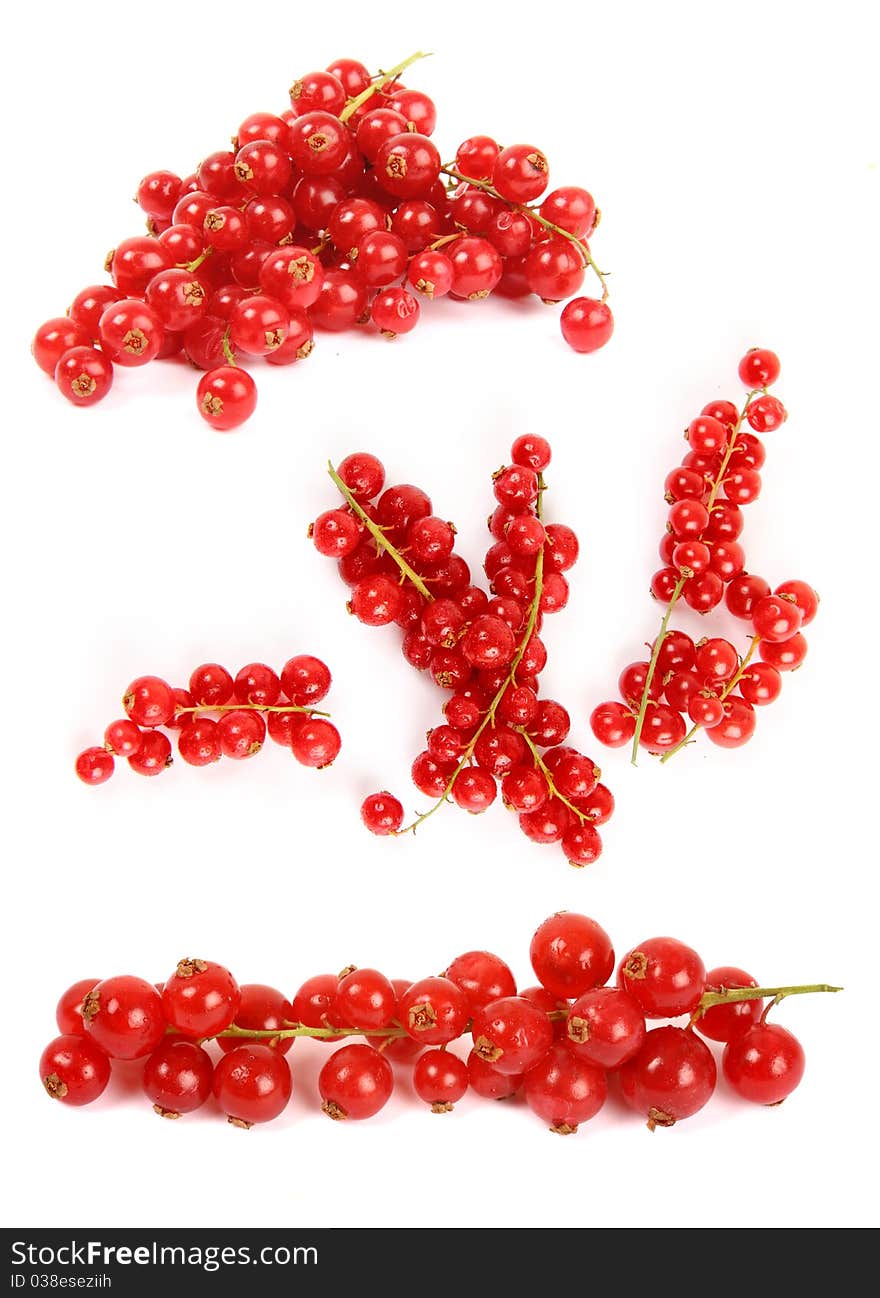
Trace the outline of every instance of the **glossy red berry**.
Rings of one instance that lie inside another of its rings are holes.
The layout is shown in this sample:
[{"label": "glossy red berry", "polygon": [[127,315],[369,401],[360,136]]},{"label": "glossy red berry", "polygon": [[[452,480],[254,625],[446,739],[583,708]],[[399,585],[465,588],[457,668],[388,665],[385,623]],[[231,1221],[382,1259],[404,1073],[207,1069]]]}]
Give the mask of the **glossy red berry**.
[{"label": "glossy red berry", "polygon": [[792,599],[802,615],[801,627],[803,628],[810,624],[818,611],[819,597],[813,588],[803,581],[797,580],[789,580],[777,586],[774,593],[777,595]]},{"label": "glossy red berry", "polygon": [[336,758],[341,748],[341,739],[338,731],[332,723],[324,718],[311,717],[306,719],[292,731],[291,748],[294,757],[302,765],[319,769],[330,766]]},{"label": "glossy red berry", "polygon": [[55,369],[55,382],[60,392],[74,405],[83,406],[93,405],[107,395],[113,383],[113,364],[107,356],[89,346],[74,346],[61,354]]},{"label": "glossy red berry", "polygon": [[357,1043],[344,1046],[333,1053],[323,1066],[319,1075],[318,1086],[324,1113],[335,1120],[362,1120],[374,1116],[387,1102],[392,1092],[394,1081],[392,1069],[386,1058],[369,1046]]},{"label": "glossy red berry", "polygon": [[55,1015],[57,1025],[60,1033],[66,1035],[82,1035],[85,1031],[82,1012],[83,1001],[88,994],[101,980],[96,978],[79,980],[64,992],[58,1002]]},{"label": "glossy red berry", "polygon": [[39,367],[50,377],[54,377],[57,365],[63,354],[73,348],[82,347],[91,349],[91,344],[96,336],[94,330],[70,317],[55,317],[42,324],[35,334],[31,347],[32,353]]},{"label": "glossy red berry", "polygon": [[552,1023],[545,1012],[526,999],[516,996],[507,996],[490,1002],[474,1013],[471,1025],[474,1052],[497,1071],[506,1074],[525,1073],[542,1059],[552,1044],[554,1035]]},{"label": "glossy red berry", "polygon": [[574,1053],[566,1040],[560,1040],[553,1043],[543,1058],[524,1075],[524,1095],[530,1109],[549,1124],[552,1131],[559,1134],[572,1134],[577,1131],[579,1125],[594,1117],[602,1107],[607,1097],[607,1082],[604,1070]]},{"label": "glossy red berry", "polygon": [[[241,984],[240,989],[240,1000],[234,1021],[236,1027],[263,1032],[270,1032],[282,1029],[293,1020],[292,1006],[278,989],[262,984]],[[289,1051],[293,1043],[293,1037],[261,1037],[251,1039],[284,1055]],[[217,1043],[223,1052],[228,1053],[244,1043],[243,1038],[235,1036],[229,1037],[218,1036]]]},{"label": "glossy red berry", "polygon": [[122,975],[102,980],[83,998],[82,1013],[86,1034],[105,1054],[113,1058],[134,1059],[150,1054],[165,1035],[166,1025],[161,998],[153,985],[133,976]]},{"label": "glossy red berry", "polygon": [[780,672],[791,671],[795,670],[801,666],[807,654],[807,642],[803,634],[797,633],[782,643],[775,643],[762,640],[759,646],[759,654],[762,661],[774,667]]},{"label": "glossy red berry", "polygon": [[696,1113],[708,1102],[714,1092],[717,1074],[714,1058],[705,1043],[690,1030],[666,1026],[649,1031],[638,1054],[623,1065],[619,1073],[622,1093],[627,1103],[646,1118],[650,1131],[658,1126],[667,1127]]},{"label": "glossy red berry", "polygon": [[[696,1019],[695,1027],[703,1035],[713,1040],[724,1042],[730,1041],[746,1032],[760,1020],[763,1010],[764,1000],[759,999],[734,1001],[711,1007]],[[738,988],[753,988],[758,986],[757,981],[749,974],[739,968],[731,966],[721,966],[707,972],[705,991],[716,992]]]},{"label": "glossy red berry", "polygon": [[718,746],[726,748],[736,748],[748,741],[754,732],[756,723],[753,707],[743,698],[732,695],[723,701],[724,718],[706,732],[708,738]]},{"label": "glossy red berry", "polygon": [[606,982],[614,969],[614,953],[609,936],[594,919],[578,914],[564,911],[551,916],[540,925],[533,936],[530,947],[530,958],[534,971],[540,982],[551,994],[560,999],[570,999]]},{"label": "glossy red berry", "polygon": [[590,725],[594,735],[600,742],[609,747],[621,747],[632,741],[635,731],[636,719],[629,705],[614,701],[609,701],[596,706],[590,716]]},{"label": "glossy red berry", "polygon": [[722,1060],[722,1068],[726,1080],[741,1098],[764,1105],[780,1104],[800,1084],[805,1068],[804,1051],[798,1040],[786,1029],[775,1023],[758,1022],[743,1033],[731,1039],[725,1048]]},{"label": "glossy red berry", "polygon": [[782,682],[779,670],[771,664],[762,662],[751,662],[740,677],[737,688],[744,699],[753,706],[765,706],[775,701],[781,692]]},{"label": "glossy red berry", "polygon": [[406,334],[416,327],[420,316],[420,307],[417,299],[404,288],[395,286],[381,290],[375,297],[371,306],[371,320],[386,338],[392,339],[402,334]]},{"label": "glossy red berry", "polygon": [[692,1013],[696,1009],[705,988],[706,972],[703,962],[695,951],[677,939],[666,937],[650,938],[630,951],[619,964],[617,984],[635,999],[647,1018],[670,1018]]},{"label": "glossy red berry", "polygon": [[489,952],[480,950],[467,952],[453,960],[444,973],[444,977],[454,982],[465,994],[471,1014],[498,998],[516,996],[516,984],[509,966],[499,957]]},{"label": "glossy red berry", "polygon": [[269,1047],[256,1042],[238,1046],[220,1059],[216,1065],[213,1078],[213,1095],[232,1125],[247,1128],[256,1123],[270,1121],[279,1116],[288,1103],[292,1088],[290,1069],[285,1058]]},{"label": "glossy red berry", "polygon": [[224,713],[217,722],[217,736],[223,756],[236,760],[244,760],[255,755],[261,750],[266,734],[266,726],[262,716],[256,711],[235,709]]},{"label": "glossy red berry", "polygon": [[396,198],[405,199],[428,196],[439,175],[441,159],[436,147],[428,137],[415,132],[405,132],[386,141],[379,150],[375,166],[376,175],[381,186]]},{"label": "glossy red berry", "polygon": [[196,391],[197,407],[205,422],[217,431],[228,431],[238,427],[248,419],[256,407],[257,399],[257,388],[250,374],[235,366],[221,365],[205,373],[200,380]]},{"label": "glossy red berry", "polygon": [[469,1083],[468,1067],[464,1060],[448,1051],[441,1049],[425,1051],[417,1060],[413,1072],[413,1087],[418,1097],[431,1106],[434,1113],[450,1112],[453,1107],[466,1093]]},{"label": "glossy red berry", "polygon": [[166,1020],[183,1035],[194,1038],[212,1036],[230,1026],[234,1021],[241,999],[238,985],[229,970],[217,963],[198,959],[184,959],[179,962],[175,970],[165,983],[162,995],[162,1007]]},{"label": "glossy red berry", "polygon": [[757,398],[749,404],[746,416],[749,424],[757,433],[762,434],[779,428],[787,418],[787,412],[781,401],[776,397],[765,395]]},{"label": "glossy red berry", "polygon": [[803,619],[802,612],[795,602],[780,595],[770,594],[757,601],[753,610],[752,619],[756,634],[765,642],[779,643],[789,640],[800,629]]},{"label": "glossy red berry", "polygon": [[549,178],[549,167],[546,157],[539,149],[527,144],[517,144],[502,149],[495,160],[492,173],[492,184],[499,194],[508,201],[523,204],[532,202],[545,191]]},{"label": "glossy red berry", "polygon": [[39,1073],[44,1089],[50,1097],[70,1106],[81,1106],[92,1102],[102,1094],[110,1078],[111,1066],[107,1056],[94,1041],[81,1035],[62,1034],[51,1041],[42,1052],[39,1063]]},{"label": "glossy red berry", "polygon": [[606,344],[612,335],[614,327],[614,320],[610,307],[603,301],[586,297],[580,297],[574,299],[565,306],[560,318],[560,325],[564,339],[573,350],[582,353],[594,352]]},{"label": "glossy red berry", "polygon": [[198,767],[207,766],[221,759],[223,752],[217,723],[208,717],[193,716],[181,729],[178,739],[178,750],[181,758],[189,764]]},{"label": "glossy red berry", "polygon": [[315,705],[323,699],[329,691],[332,681],[330,670],[323,661],[311,655],[295,655],[288,660],[281,672],[281,687],[283,692],[290,701],[299,706]]},{"label": "glossy red berry", "polygon": [[638,1002],[625,991],[611,987],[597,987],[584,993],[576,999],[569,1012],[566,1022],[566,1035],[569,1048],[574,1055],[604,1069],[617,1069],[640,1050],[645,1038],[645,1018]]},{"label": "glossy red berry", "polygon": [[505,1099],[513,1096],[520,1090],[524,1077],[520,1074],[505,1075],[499,1072],[472,1050],[467,1058],[467,1069],[470,1088],[483,1099]]},{"label": "glossy red berry", "polygon": [[468,998],[456,983],[445,977],[429,977],[413,983],[399,999],[399,1021],[409,1036],[424,1045],[443,1045],[460,1036],[466,1028],[469,1016]]},{"label": "glossy red berry", "polygon": [[171,1037],[164,1040],[146,1061],[143,1077],[143,1090],[159,1116],[173,1119],[200,1108],[211,1094],[214,1068],[211,1058],[203,1048],[193,1042]]},{"label": "glossy red berry", "polygon": [[75,763],[75,770],[78,777],[85,784],[95,786],[102,784],[108,780],[114,772],[115,765],[113,755],[103,747],[93,746],[82,751],[77,757]]},{"label": "glossy red berry", "polygon": [[159,775],[172,764],[171,745],[169,739],[160,729],[148,729],[142,733],[141,744],[137,752],[128,758],[129,767],[138,774],[150,777]]},{"label": "glossy red berry", "polygon": [[744,385],[750,389],[766,388],[776,382],[781,372],[781,366],[778,356],[769,349],[755,347],[750,349],[740,361],[738,369],[739,376]]},{"label": "glossy red berry", "polygon": [[402,827],[404,814],[402,805],[396,797],[386,791],[369,795],[363,801],[360,812],[363,823],[370,832],[379,836],[393,835]]}]

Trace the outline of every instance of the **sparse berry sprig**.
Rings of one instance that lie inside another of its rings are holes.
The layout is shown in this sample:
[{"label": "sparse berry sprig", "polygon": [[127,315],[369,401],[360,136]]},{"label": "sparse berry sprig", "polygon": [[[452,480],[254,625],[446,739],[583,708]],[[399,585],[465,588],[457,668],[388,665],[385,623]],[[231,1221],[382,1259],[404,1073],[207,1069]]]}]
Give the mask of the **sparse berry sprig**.
[{"label": "sparse berry sprig", "polygon": [[[757,708],[771,703],[781,694],[782,672],[797,670],[806,656],[807,644],[801,632],[813,619],[820,603],[814,590],[800,579],[782,582],[773,592],[765,579],[745,570],[745,552],[739,539],[743,528],[742,508],[759,497],[765,452],[760,435],[778,429],[788,417],[784,405],[767,391],[780,375],[780,362],[773,351],[754,347],[741,360],[738,374],[749,392],[741,409],[725,399],[709,402],[684,431],[690,450],[665,479],[665,499],[671,508],[659,552],[665,565],[651,579],[651,595],[666,606],[648,661],[631,662],[618,678],[622,702],[599,703],[591,715],[592,730],[600,742],[616,748],[631,743],[633,765],[640,747],[666,761],[702,732],[718,747],[737,748],[754,734]],[[751,644],[742,655],[730,641],[721,637],[694,639],[669,623],[681,598],[694,611],[707,615],[724,600],[729,613],[751,624]]]},{"label": "sparse berry sprig", "polygon": [[[401,84],[400,74],[426,55],[419,52],[375,77],[357,60],[338,59],[325,71],[309,72],[291,85],[289,108],[247,115],[234,134],[233,147],[212,152],[184,179],[168,169],[149,173],[138,185],[136,200],[148,217],[148,234],[124,239],[108,256],[105,267],[112,283],[87,286],[76,295],[66,315],[43,322],[32,341],[34,358],[73,405],[91,406],[108,394],[119,369],[182,355],[205,373],[197,384],[196,408],[212,429],[229,432],[246,421],[257,406],[257,384],[238,359],[289,366],[311,355],[315,330],[338,332],[366,326],[388,339],[407,334],[418,324],[422,302],[447,295],[463,301],[534,295],[548,303],[572,298],[561,315],[562,335],[576,351],[596,351],[614,330],[605,281],[587,243],[600,217],[589,191],[570,185],[546,193],[550,172],[544,152],[524,143],[501,148],[490,136],[471,136],[445,166],[432,139],[438,113],[430,96]],[[598,277],[602,298],[574,298],[588,269]]]},{"label": "sparse berry sprig", "polygon": [[403,629],[402,654],[447,692],[443,723],[428,732],[426,748],[412,762],[412,779],[420,792],[434,799],[432,807],[405,826],[402,802],[386,790],[368,796],[360,809],[365,826],[378,836],[414,832],[449,800],[475,815],[488,809],[500,792],[506,807],[517,813],[522,831],[535,843],[558,843],[573,866],[584,866],[597,860],[602,848],[598,827],[610,818],[615,803],[592,759],[565,743],[571,723],[567,710],[553,699],[540,699],[538,678],[548,658],[539,634],[544,616],[566,607],[569,591],[565,574],[578,559],[578,539],[570,527],[545,523],[543,518],[544,476],[552,452],[545,438],[524,435],[513,444],[510,463],[492,477],[496,507],[488,523],[493,540],[484,562],[490,593],[471,583],[469,566],[454,552],[456,528],[433,514],[428,494],[412,484],[385,487],[384,466],[368,452],[351,455],[329,473],[344,499],[344,506],[321,513],[308,531],[319,552],[338,559],[340,575],[352,588],[348,610],[371,627],[395,623]]},{"label": "sparse berry sprig", "polygon": [[[279,1118],[292,1094],[292,1072],[286,1056],[298,1037],[337,1047],[324,1062],[316,1084],[322,1112],[336,1121],[369,1119],[383,1109],[400,1082],[439,1115],[449,1112],[468,1095],[494,1100],[522,1094],[529,1108],[557,1134],[572,1134],[601,1110],[614,1079],[627,1104],[654,1129],[672,1126],[703,1109],[717,1086],[716,1054],[707,1041],[723,1048],[721,1067],[727,1086],[743,1100],[777,1106],[796,1089],[804,1073],[804,1049],[792,1034],[767,1016],[787,996],[841,991],[827,984],[762,987],[744,970],[726,965],[707,971],[699,953],[676,938],[654,937],[632,948],[619,963],[615,985],[608,985],[616,965],[611,939],[595,919],[560,911],[539,926],[530,943],[530,962],[539,984],[519,990],[508,963],[483,949],[456,956],[442,975],[417,980],[390,979],[377,969],[348,966],[341,973],[312,975],[292,996],[265,984],[239,984],[226,967],[200,959],[182,959],[164,984],[128,975],[77,981],[62,994],[55,1013],[59,1032],[40,1056],[39,1075],[47,1095],[65,1105],[80,1106],[98,1099],[110,1082],[113,1060],[143,1060],[143,1092],[157,1114],[175,1120],[207,1103],[237,1128]],[[647,1024],[688,1016],[687,1026]]]},{"label": "sparse berry sprig", "polygon": [[75,772],[87,785],[103,784],[114,772],[116,759],[124,758],[136,773],[148,776],[158,775],[173,764],[171,739],[165,731],[177,731],[177,752],[186,763],[200,768],[220,760],[221,756],[243,761],[261,751],[266,737],[289,749],[300,764],[321,769],[334,761],[342,745],[338,731],[328,718],[329,714],[315,708],[330,689],[331,675],[327,665],[312,655],[302,654],[289,659],[279,674],[265,663],[250,663],[233,676],[219,663],[204,663],[192,671],[188,689],[176,688],[157,676],[139,676],[129,685],[123,697],[124,717],[112,721],[105,730],[103,745],[87,748],[76,757]]}]

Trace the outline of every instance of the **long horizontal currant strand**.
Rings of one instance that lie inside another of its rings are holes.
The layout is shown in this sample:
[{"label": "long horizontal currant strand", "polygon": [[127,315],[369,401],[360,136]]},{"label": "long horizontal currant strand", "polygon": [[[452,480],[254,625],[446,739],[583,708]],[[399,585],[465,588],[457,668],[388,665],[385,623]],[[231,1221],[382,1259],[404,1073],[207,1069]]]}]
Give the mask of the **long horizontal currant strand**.
[{"label": "long horizontal currant strand", "polygon": [[373,96],[384,88],[389,82],[393,82],[398,76],[414,63],[430,56],[430,52],[417,51],[386,72],[381,72],[375,80],[358,95],[348,101],[339,115],[339,121],[346,122],[365,103]]},{"label": "long horizontal currant strand", "polygon": [[[754,635],[747,653],[743,658],[736,672],[724,686],[718,695],[719,701],[723,703],[729,696],[744,675],[762,638]],[[682,748],[694,742],[695,738],[702,727],[698,724],[694,724],[679,743],[662,755],[659,762],[663,764]]]},{"label": "long horizontal currant strand", "polygon": [[521,736],[531,751],[535,765],[541,772],[546,780],[550,796],[564,804],[578,819],[582,824],[589,818],[560,792],[553,779],[552,773],[542,758],[536,745],[524,727],[513,727]]},{"label": "long horizontal currant strand", "polygon": [[445,165],[440,168],[441,174],[447,175],[453,179],[479,189],[505,204],[509,209],[523,213],[546,229],[565,239],[576,247],[585,265],[589,267],[602,286],[602,302],[607,300],[609,293],[606,277],[594,260],[585,241],[542,216],[536,208],[507,200],[488,181],[467,177],[454,166]]},{"label": "long horizontal currant strand", "polygon": [[198,705],[176,708],[175,717],[192,714],[220,713],[238,711],[251,711],[273,713],[297,713],[309,716],[330,717],[331,713],[306,706],[291,704],[277,704],[273,705],[235,702],[223,705]]},{"label": "long horizontal currant strand", "polygon": [[[223,1038],[242,1038],[274,1040],[284,1040],[304,1037],[322,1040],[332,1040],[358,1036],[370,1038],[404,1039],[410,1034],[396,1021],[388,1027],[378,1028],[338,1027],[311,1027],[298,1023],[287,1023],[280,1028],[268,1029],[241,1028],[233,1024],[223,1031],[200,1039],[205,1041]],[[792,995],[842,992],[844,988],[822,983],[773,987],[736,987],[704,992],[697,1009],[691,1017],[692,1024],[713,1007],[742,1001],[768,999],[771,1003],[768,1009]],[[546,1016],[552,1021],[562,1021],[568,1018],[569,1010],[561,1009],[548,1011]],[[461,1035],[471,1032],[472,1024],[469,1020]]]},{"label": "long horizontal currant strand", "polygon": [[[536,557],[535,572],[535,587],[525,627],[517,650],[512,660],[506,677],[497,691],[483,719],[472,737],[440,796],[428,811],[419,815],[416,819],[396,832],[396,837],[411,832],[415,834],[418,827],[439,810],[448,799],[458,777],[472,759],[477,742],[488,726],[494,724],[497,707],[509,687],[515,684],[516,671],[522,659],[536,624],[543,588],[543,568],[544,554],[543,546]],[[547,488],[542,475],[538,472],[538,491],[535,510],[538,518],[542,520],[543,492]]]},{"label": "long horizontal currant strand", "polygon": [[[688,576],[684,573],[678,580],[670,598],[657,636],[655,640],[642,693],[632,745],[631,758],[632,765],[637,766],[638,751],[652,683],[660,650],[667,633],[670,616],[677,603]],[[731,433],[726,450],[712,484],[706,508],[710,514],[721,486],[743,422],[753,399],[760,390],[753,390],[748,393]]]},{"label": "long horizontal currant strand", "polygon": [[328,473],[349,506],[366,527],[378,545],[388,553],[403,574],[427,601],[433,601],[434,597],[423,580],[407,562],[396,548],[385,536],[383,530],[370,519],[336,471],[332,463],[328,461]]}]

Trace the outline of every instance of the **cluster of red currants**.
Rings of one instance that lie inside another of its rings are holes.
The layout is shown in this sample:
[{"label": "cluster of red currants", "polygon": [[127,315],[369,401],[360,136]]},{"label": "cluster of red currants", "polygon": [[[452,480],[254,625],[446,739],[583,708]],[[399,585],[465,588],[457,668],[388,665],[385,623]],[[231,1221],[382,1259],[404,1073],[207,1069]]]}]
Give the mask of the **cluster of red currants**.
[{"label": "cluster of red currants", "polygon": [[106,267],[113,284],[90,285],[77,294],[66,316],[45,321],[32,345],[36,361],[74,405],[92,405],[108,394],[116,366],[137,367],[157,358],[183,357],[206,372],[197,386],[198,411],[213,428],[226,431],[242,424],[256,408],[257,390],[251,375],[235,363],[240,354],[285,366],[309,355],[315,328],[340,331],[370,323],[388,338],[409,332],[419,322],[420,301],[445,295],[473,302],[494,292],[512,298],[533,294],[550,303],[574,296],[590,266],[603,286],[602,299],[578,298],[565,307],[561,321],[564,337],[577,351],[592,351],[606,343],[614,327],[603,280],[586,243],[600,217],[592,196],[579,186],[547,190],[550,169],[542,151],[524,143],[502,148],[488,136],[471,136],[446,165],[432,140],[437,110],[427,94],[403,86],[398,75],[422,54],[375,78],[356,60],[341,59],[296,81],[282,113],[254,112],[238,126],[233,149],[210,153],[188,178],[164,170],[148,174],[138,186],[137,201],[148,216],[149,235],[124,239],[109,256]]},{"label": "cluster of red currants", "polygon": [[141,676],[131,682],[122,699],[126,716],[112,721],[105,730],[103,746],[88,747],[76,757],[76,775],[87,785],[103,784],[113,774],[116,758],[126,758],[130,767],[140,775],[156,776],[172,764],[172,745],[165,730],[177,731],[177,751],[186,763],[201,768],[225,757],[241,760],[259,753],[267,735],[278,744],[291,750],[298,763],[319,769],[332,764],[342,745],[337,729],[315,705],[327,696],[332,676],[324,661],[305,653],[289,659],[279,674],[264,663],[249,663],[233,677],[220,663],[203,663],[192,672],[188,689],[173,687],[157,676]]},{"label": "cluster of red currants", "polygon": [[[522,1093],[528,1106],[556,1132],[568,1135],[602,1109],[613,1075],[626,1102],[654,1128],[670,1126],[702,1109],[716,1086],[716,1059],[703,1037],[723,1044],[722,1069],[729,1086],[745,1100],[777,1105],[796,1088],[804,1072],[804,1051],[792,1033],[767,1019],[768,1010],[787,995],[840,990],[826,985],[762,988],[743,970],[726,966],[707,972],[698,953],[675,938],[653,937],[627,953],[618,966],[616,986],[606,985],[616,966],[611,940],[598,923],[585,916],[561,911],[538,926],[529,950],[538,985],[519,990],[506,962],[487,951],[470,951],[453,960],[442,976],[392,981],[373,967],[312,976],[289,1001],[282,991],[262,984],[239,985],[229,970],[213,962],[185,958],[163,985],[129,975],[78,981],[62,995],[55,1014],[60,1032],[40,1058],[40,1077],[49,1096],[76,1107],[97,1099],[109,1083],[112,1060],[144,1060],[143,1090],[159,1115],[175,1119],[202,1106],[210,1097],[233,1125],[243,1127],[277,1118],[292,1095],[292,1078],[286,1055],[295,1037],[311,1037],[337,1046],[320,1071],[318,1086],[324,1113],[336,1120],[370,1118],[385,1106],[396,1082],[392,1063],[411,1066],[413,1091],[436,1113],[448,1112],[469,1090],[484,1098],[501,1099]],[[648,1028],[646,1022],[686,1016],[689,1023]],[[469,1052],[466,1057],[448,1048],[459,1040]],[[219,1058],[205,1048],[211,1039],[219,1048]]]},{"label": "cluster of red currants", "polygon": [[[669,514],[659,553],[664,564],[652,577],[651,594],[667,607],[649,661],[632,662],[619,676],[620,701],[599,703],[591,715],[592,730],[601,743],[614,747],[631,744],[634,764],[640,746],[665,760],[692,741],[701,729],[716,746],[735,749],[751,738],[756,726],[755,707],[770,704],[781,694],[782,672],[798,669],[807,654],[807,643],[800,630],[813,620],[820,602],[814,590],[802,580],[788,580],[772,589],[766,580],[745,570],[745,552],[739,540],[743,526],[742,508],[759,497],[765,450],[759,435],[778,429],[788,416],[780,400],[766,391],[780,375],[780,362],[774,352],[755,347],[740,360],[739,375],[749,392],[741,411],[729,400],[712,400],[684,431],[690,449],[664,482]],[[669,629],[669,619],[680,598],[694,611],[706,615],[723,601],[730,614],[751,624],[751,646],[742,658],[732,643],[721,637],[695,640],[682,631]]]},{"label": "cluster of red currants", "polygon": [[403,630],[402,653],[407,662],[430,675],[448,697],[443,706],[444,722],[428,732],[426,748],[414,758],[411,777],[419,791],[437,801],[405,828],[402,803],[388,791],[370,795],[360,809],[365,826],[376,835],[394,835],[417,828],[449,799],[472,814],[486,811],[500,791],[504,804],[518,814],[521,830],[535,843],[559,843],[571,864],[582,867],[597,860],[602,846],[597,827],[610,818],[615,802],[593,760],[565,743],[571,725],[568,711],[556,700],[539,698],[539,676],[548,659],[540,633],[544,615],[563,609],[569,598],[565,573],[578,559],[578,538],[568,525],[543,523],[544,472],[551,460],[551,447],[543,437],[523,435],[512,444],[511,463],[492,477],[496,506],[488,524],[493,539],[483,564],[491,593],[471,583],[470,567],[455,551],[455,526],[432,513],[432,501],[421,488],[408,484],[385,487],[385,467],[371,453],[352,453],[330,474],[346,504],[324,512],[312,523],[309,534],[320,553],[337,559],[340,576],[351,589],[348,609],[369,627],[395,624]]}]

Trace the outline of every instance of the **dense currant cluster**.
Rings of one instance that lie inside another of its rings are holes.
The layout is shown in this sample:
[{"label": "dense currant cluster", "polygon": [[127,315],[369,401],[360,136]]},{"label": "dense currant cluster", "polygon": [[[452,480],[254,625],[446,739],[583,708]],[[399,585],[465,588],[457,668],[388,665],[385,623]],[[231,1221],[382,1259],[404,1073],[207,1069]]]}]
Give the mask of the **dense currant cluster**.
[{"label": "dense currant cluster", "polygon": [[[653,1131],[698,1113],[716,1089],[716,1061],[706,1040],[723,1043],[722,1072],[734,1093],[758,1104],[777,1105],[798,1086],[804,1071],[804,1049],[789,1031],[767,1020],[767,1012],[786,995],[840,990],[826,985],[761,988],[747,972],[727,965],[707,972],[699,954],[676,938],[655,937],[630,950],[618,964],[616,985],[607,985],[616,965],[611,939],[595,920],[561,911],[541,924],[532,938],[529,957],[539,984],[518,991],[510,966],[488,951],[470,951],[453,959],[442,976],[393,981],[374,968],[347,967],[342,973],[311,976],[289,1001],[283,991],[261,984],[238,984],[227,968],[207,960],[183,959],[165,983],[154,984],[132,975],[80,980],[63,993],[55,1013],[59,1032],[40,1058],[40,1077],[48,1095],[68,1105],[80,1106],[98,1098],[110,1080],[112,1060],[144,1060],[143,1089],[158,1115],[176,1119],[210,1100],[238,1128],[274,1119],[286,1108],[293,1088],[287,1053],[296,1037],[312,1037],[334,1046],[317,1079],[322,1111],[334,1120],[370,1118],[385,1106],[396,1083],[393,1065],[409,1067],[413,1091],[436,1113],[446,1113],[470,1091],[490,1100],[522,1095],[530,1108],[559,1134],[571,1134],[601,1109],[612,1084]],[[688,1018],[687,1026],[648,1026],[648,1021]],[[468,1054],[449,1048],[458,1041]]]},{"label": "dense currant cluster", "polygon": [[565,743],[570,727],[569,713],[557,700],[539,698],[539,676],[548,659],[540,633],[544,615],[563,609],[569,598],[565,574],[577,560],[579,543],[571,527],[543,522],[544,472],[552,459],[549,443],[540,436],[522,436],[513,443],[510,463],[493,476],[495,508],[488,522],[492,540],[484,562],[490,593],[471,583],[470,567],[455,551],[455,526],[434,514],[430,497],[416,485],[385,486],[385,467],[371,453],[352,453],[331,474],[346,503],[317,517],[309,532],[319,553],[337,559],[340,576],[351,589],[348,610],[368,626],[396,625],[403,630],[402,653],[408,664],[429,674],[446,695],[443,723],[428,732],[426,748],[413,760],[412,779],[421,793],[437,801],[404,829],[401,801],[386,791],[368,796],[361,809],[363,823],[376,835],[413,831],[449,799],[472,814],[486,811],[500,791],[504,804],[518,815],[521,829],[535,843],[559,843],[572,865],[583,866],[597,860],[602,846],[597,827],[610,818],[615,802],[593,760]]},{"label": "dense currant cluster", "polygon": [[[689,448],[680,466],[670,471],[664,483],[669,515],[659,552],[664,565],[652,576],[651,596],[667,606],[648,661],[631,662],[618,677],[621,700],[598,704],[591,716],[592,731],[602,743],[616,748],[631,743],[634,764],[640,746],[665,761],[703,731],[720,748],[737,748],[754,734],[757,708],[771,703],[781,694],[782,673],[799,668],[807,653],[807,642],[801,632],[813,619],[820,603],[814,590],[802,580],[787,580],[773,590],[765,579],[747,571],[741,538],[744,507],[759,497],[765,450],[760,435],[778,429],[788,417],[783,404],[766,391],[780,375],[780,362],[772,351],[755,347],[740,361],[739,376],[749,392],[741,411],[728,400],[712,400],[684,431]],[[694,640],[683,631],[669,628],[670,616],[681,598],[694,611],[705,615],[724,602],[729,613],[751,625],[751,645],[743,657],[729,640],[717,637]]]},{"label": "dense currant cluster", "polygon": [[172,765],[172,743],[166,731],[177,731],[177,750],[184,761],[198,768],[219,761],[222,756],[242,761],[260,752],[266,737],[291,750],[299,764],[319,768],[331,765],[341,748],[338,729],[314,706],[326,696],[331,684],[331,674],[325,663],[313,656],[304,654],[291,657],[279,674],[264,663],[249,663],[234,676],[218,663],[203,663],[192,672],[188,688],[173,687],[157,676],[140,676],[130,683],[123,697],[124,717],[112,721],[105,730],[103,745],[87,748],[76,758],[75,771],[84,784],[102,785],[113,774],[116,758],[126,758],[130,767],[139,774],[153,777]]},{"label": "dense currant cluster", "polygon": [[614,327],[603,280],[586,243],[600,217],[592,196],[579,186],[546,191],[550,172],[545,154],[529,144],[501,147],[488,136],[472,136],[446,165],[432,140],[436,108],[428,95],[404,86],[398,74],[423,55],[416,55],[375,78],[356,60],[341,59],[296,81],[282,113],[255,112],[239,125],[232,148],[211,153],[184,179],[169,171],[153,171],[139,183],[136,199],[148,217],[148,234],[125,239],[109,255],[106,268],[113,283],[88,286],[77,294],[66,316],[49,319],[38,330],[32,347],[37,362],[74,405],[92,405],[108,394],[116,366],[137,367],[156,358],[183,357],[206,372],[197,386],[198,410],[211,427],[223,431],[238,427],[255,410],[255,380],[235,363],[240,355],[285,366],[310,355],[314,329],[337,331],[368,325],[390,338],[410,332],[419,320],[420,302],[447,295],[463,300],[534,295],[550,303],[573,297],[591,267],[603,288],[602,299],[573,299],[561,315],[562,334],[577,351],[592,351],[606,343]]}]

